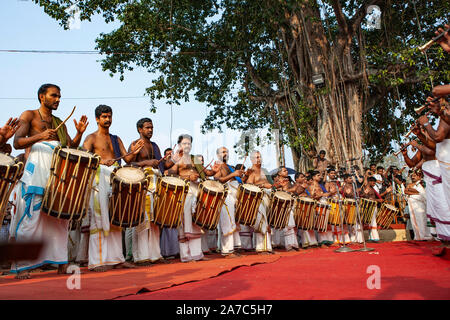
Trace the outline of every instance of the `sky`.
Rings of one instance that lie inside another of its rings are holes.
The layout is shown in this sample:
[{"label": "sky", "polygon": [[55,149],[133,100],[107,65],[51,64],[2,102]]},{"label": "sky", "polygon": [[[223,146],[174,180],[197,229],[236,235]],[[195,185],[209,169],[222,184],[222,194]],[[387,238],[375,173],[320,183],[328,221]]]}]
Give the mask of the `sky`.
[{"label": "sky", "polygon": [[[53,83],[61,88],[61,102],[54,114],[64,120],[76,105],[75,113],[70,120],[66,123],[70,136],[74,137],[76,132],[73,119],[79,120],[82,115],[86,115],[90,121],[84,137],[97,129],[94,113],[94,108],[100,104],[110,105],[113,110],[113,121],[110,132],[119,135],[126,147],[139,137],[136,128],[136,122],[145,116],[153,119],[154,129],[153,141],[157,143],[162,151],[169,147],[173,147],[179,134],[186,133],[193,135],[193,149],[191,153],[204,155],[205,163],[209,163],[215,156],[216,149],[221,146],[226,146],[230,151],[230,163],[235,164],[243,161],[233,150],[233,145],[239,140],[240,132],[224,128],[222,134],[217,131],[201,135],[200,128],[207,114],[206,105],[198,102],[192,96],[189,102],[171,106],[166,104],[164,100],[156,101],[157,113],[150,113],[149,99],[144,96],[145,88],[150,86],[153,75],[142,69],[138,68],[126,73],[124,81],[120,81],[118,75],[111,77],[108,71],[102,71],[101,62],[102,55],[92,54],[20,53],[0,52],[0,127],[11,117],[19,117],[23,111],[38,108],[37,91],[43,83]],[[95,40],[100,33],[108,33],[115,29],[117,25],[105,23],[101,16],[95,16],[91,22],[84,21],[76,28],[65,30],[54,20],[44,13],[43,9],[30,0],[1,0],[0,5],[0,50],[56,50],[90,51],[95,50]],[[270,170],[277,168],[275,145],[271,144],[260,148],[263,160],[263,166]],[[293,168],[292,156],[289,149],[286,149],[286,165]],[[13,150],[12,155],[18,155],[21,151]],[[249,166],[251,162],[247,159],[244,165]],[[261,136],[266,135],[263,129]]]}]

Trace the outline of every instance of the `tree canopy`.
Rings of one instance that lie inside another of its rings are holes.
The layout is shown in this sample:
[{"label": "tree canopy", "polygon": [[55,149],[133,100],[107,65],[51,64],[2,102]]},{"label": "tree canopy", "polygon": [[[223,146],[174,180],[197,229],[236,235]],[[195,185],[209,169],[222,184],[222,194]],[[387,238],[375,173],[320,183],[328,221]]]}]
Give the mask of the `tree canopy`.
[{"label": "tree canopy", "polygon": [[[150,107],[154,111],[154,100],[165,98],[175,104],[181,104],[193,94],[196,100],[208,104],[209,114],[203,126],[205,130],[226,126],[233,129],[244,130],[266,127],[280,130],[282,141],[292,149],[296,168],[300,165],[300,159],[310,151],[319,148],[334,148],[336,157],[345,152],[347,157],[358,155],[361,149],[369,151],[370,161],[377,161],[392,150],[391,141],[399,141],[417,115],[413,109],[424,102],[433,85],[450,82],[449,61],[440,46],[433,46],[424,55],[416,48],[433,37],[434,31],[448,21],[450,3],[446,1],[334,0],[135,0],[82,0],[77,2],[82,20],[90,20],[93,15],[101,14],[106,22],[119,21],[120,27],[108,34],[100,34],[96,41],[98,50],[104,55],[101,65],[104,70],[123,78],[126,71],[140,67],[157,76],[145,91],[152,101]],[[70,0],[35,0],[49,16],[57,20],[66,28],[69,15],[66,9],[73,4]],[[367,28],[367,11],[370,5],[377,5],[381,12],[380,29]],[[325,79],[324,87],[318,88],[311,83],[314,74],[323,74]]]}]

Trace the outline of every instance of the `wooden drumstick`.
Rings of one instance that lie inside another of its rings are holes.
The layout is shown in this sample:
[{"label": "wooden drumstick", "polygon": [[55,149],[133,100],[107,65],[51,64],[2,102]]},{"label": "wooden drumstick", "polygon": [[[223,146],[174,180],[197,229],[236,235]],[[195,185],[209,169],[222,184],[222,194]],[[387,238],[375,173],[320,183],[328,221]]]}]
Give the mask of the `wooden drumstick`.
[{"label": "wooden drumstick", "polygon": [[202,173],[203,173],[206,168],[209,167],[214,160],[215,159],[211,160],[211,162],[206,166],[205,166],[199,174],[200,176],[201,174]]},{"label": "wooden drumstick", "polygon": [[76,107],[75,105],[72,111],[68,117],[62,122],[59,124],[55,130],[56,131],[58,131],[67,121],[73,114],[76,108]]}]

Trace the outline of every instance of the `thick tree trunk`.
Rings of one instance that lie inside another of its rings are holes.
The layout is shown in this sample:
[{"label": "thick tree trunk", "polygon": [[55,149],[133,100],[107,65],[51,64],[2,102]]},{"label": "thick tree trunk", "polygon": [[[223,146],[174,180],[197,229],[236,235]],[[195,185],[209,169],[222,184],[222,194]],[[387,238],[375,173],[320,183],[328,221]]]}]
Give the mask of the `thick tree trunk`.
[{"label": "thick tree trunk", "polygon": [[[351,36],[341,35],[331,48],[322,25],[318,9],[313,7],[307,0],[301,3],[301,9],[288,14],[291,31],[290,36],[283,40],[291,42],[285,47],[289,48],[288,57],[291,66],[299,66],[291,73],[298,76],[296,82],[303,97],[309,104],[311,108],[317,108],[319,112],[317,117],[316,138],[316,152],[322,149],[327,151],[327,157],[332,163],[342,166],[346,164],[348,159],[362,156],[361,126],[362,114],[362,107],[361,90],[357,82],[344,82],[344,75],[355,74],[355,67],[352,62],[350,51]],[[313,75],[322,73],[325,77],[326,90],[319,91],[311,85]],[[301,165],[299,160],[299,167],[306,165]]]}]

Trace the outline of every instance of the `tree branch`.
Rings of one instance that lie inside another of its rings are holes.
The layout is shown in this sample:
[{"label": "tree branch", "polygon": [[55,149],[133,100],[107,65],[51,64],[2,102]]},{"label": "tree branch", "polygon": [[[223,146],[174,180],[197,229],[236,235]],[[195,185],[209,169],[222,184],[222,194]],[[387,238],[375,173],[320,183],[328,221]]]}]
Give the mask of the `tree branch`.
[{"label": "tree branch", "polygon": [[348,26],[346,18],[344,14],[340,3],[339,0],[331,0],[331,5],[333,8],[339,27],[340,31],[340,33],[347,34],[348,32]]}]

